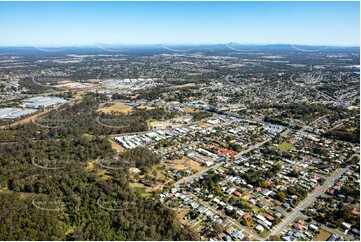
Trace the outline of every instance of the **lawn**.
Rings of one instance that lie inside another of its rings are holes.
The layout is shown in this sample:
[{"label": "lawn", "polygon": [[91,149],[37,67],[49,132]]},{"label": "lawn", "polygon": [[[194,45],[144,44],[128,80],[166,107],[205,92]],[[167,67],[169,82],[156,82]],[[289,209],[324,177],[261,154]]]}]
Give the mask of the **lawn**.
[{"label": "lawn", "polygon": [[282,150],[283,151],[289,150],[290,149],[294,147],[294,145],[290,143],[286,142],[281,143],[279,146],[278,144],[278,149]]}]

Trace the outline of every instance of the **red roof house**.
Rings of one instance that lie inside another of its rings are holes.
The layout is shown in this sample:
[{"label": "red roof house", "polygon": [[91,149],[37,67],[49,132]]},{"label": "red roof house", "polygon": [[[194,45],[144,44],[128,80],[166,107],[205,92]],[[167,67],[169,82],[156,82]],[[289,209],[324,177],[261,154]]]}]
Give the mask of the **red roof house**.
[{"label": "red roof house", "polygon": [[297,224],[294,224],[294,228],[300,230],[303,228],[303,225],[299,223],[295,223]]}]

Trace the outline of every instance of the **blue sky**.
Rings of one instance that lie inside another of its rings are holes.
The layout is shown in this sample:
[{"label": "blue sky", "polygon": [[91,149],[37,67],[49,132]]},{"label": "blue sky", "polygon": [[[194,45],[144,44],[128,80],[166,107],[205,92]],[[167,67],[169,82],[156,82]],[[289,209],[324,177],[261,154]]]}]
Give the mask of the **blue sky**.
[{"label": "blue sky", "polygon": [[233,42],[247,44],[277,44],[275,43],[318,45],[322,44],[331,45],[359,45],[360,39],[360,9],[359,2],[0,2],[0,45],[31,45],[81,45],[101,43],[147,44],[170,43],[226,43]]}]

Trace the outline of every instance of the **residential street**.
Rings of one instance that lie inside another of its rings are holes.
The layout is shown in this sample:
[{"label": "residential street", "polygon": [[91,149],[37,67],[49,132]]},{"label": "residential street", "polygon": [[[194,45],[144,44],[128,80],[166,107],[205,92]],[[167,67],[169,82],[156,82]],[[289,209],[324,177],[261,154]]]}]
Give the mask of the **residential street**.
[{"label": "residential street", "polygon": [[296,218],[302,215],[301,211],[305,209],[309,206],[315,201],[317,197],[323,194],[335,181],[338,178],[348,170],[348,168],[343,168],[345,169],[340,169],[334,173],[327,179],[323,185],[319,187],[313,192],[308,195],[308,197],[295,208],[294,211],[287,215],[285,219],[273,229],[271,233],[268,237],[267,240],[270,236],[274,236],[278,234],[288,227]]}]

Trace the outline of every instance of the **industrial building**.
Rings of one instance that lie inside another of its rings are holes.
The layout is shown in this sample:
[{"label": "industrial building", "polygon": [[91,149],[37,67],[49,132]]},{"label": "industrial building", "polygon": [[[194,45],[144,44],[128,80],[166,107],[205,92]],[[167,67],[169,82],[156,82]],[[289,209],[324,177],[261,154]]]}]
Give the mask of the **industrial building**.
[{"label": "industrial building", "polygon": [[52,106],[59,104],[62,104],[67,102],[65,99],[57,97],[51,97],[38,96],[29,98],[23,100],[24,106],[30,108],[37,108],[35,109],[42,108]]},{"label": "industrial building", "polygon": [[22,116],[24,116],[33,113],[37,111],[36,109],[28,109],[10,108],[2,108],[4,109],[0,109],[0,119],[10,119],[10,120],[19,118]]}]

